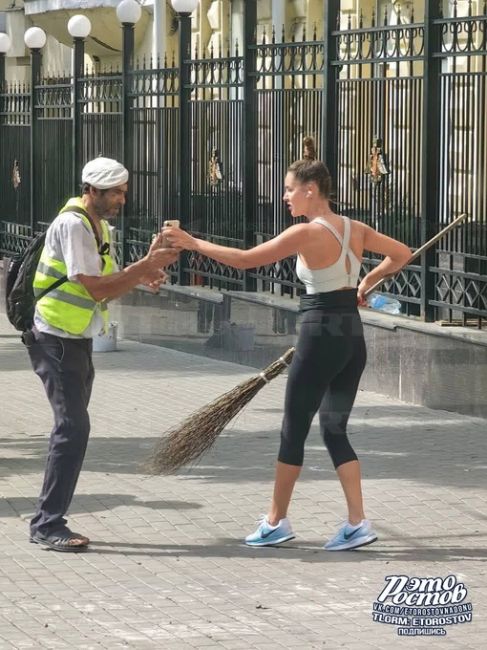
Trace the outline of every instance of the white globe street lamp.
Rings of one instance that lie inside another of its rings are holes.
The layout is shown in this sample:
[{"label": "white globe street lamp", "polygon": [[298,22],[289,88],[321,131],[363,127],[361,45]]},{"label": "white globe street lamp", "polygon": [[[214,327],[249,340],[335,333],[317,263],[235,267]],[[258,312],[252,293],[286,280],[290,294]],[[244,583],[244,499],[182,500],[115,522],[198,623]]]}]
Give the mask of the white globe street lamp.
[{"label": "white globe street lamp", "polygon": [[45,32],[41,28],[37,27],[32,27],[27,29],[24,35],[24,41],[27,47],[34,50],[38,50],[43,48],[46,43],[47,38]]},{"label": "white globe street lamp", "polygon": [[74,38],[79,38],[84,39],[88,37],[91,31],[92,26],[89,18],[83,15],[76,15],[72,16],[68,22],[67,26],[69,34]]},{"label": "white globe street lamp", "polygon": [[171,0],[171,3],[175,11],[181,14],[186,15],[190,15],[196,8],[198,6],[199,0]]},{"label": "white globe street lamp", "polygon": [[117,16],[119,20],[122,24],[133,24],[137,23],[141,16],[142,11],[140,6],[136,0],[123,0],[118,5],[116,11]]},{"label": "white globe street lamp", "polygon": [[0,33],[0,54],[5,54],[10,48],[11,44],[11,40],[9,36],[5,33]]}]

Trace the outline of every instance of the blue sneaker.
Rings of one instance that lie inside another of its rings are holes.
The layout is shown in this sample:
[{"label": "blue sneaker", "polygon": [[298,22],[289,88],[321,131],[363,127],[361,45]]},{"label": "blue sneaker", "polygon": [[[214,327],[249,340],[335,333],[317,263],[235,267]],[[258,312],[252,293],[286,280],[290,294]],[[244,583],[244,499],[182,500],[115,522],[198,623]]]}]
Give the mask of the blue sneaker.
[{"label": "blue sneaker", "polygon": [[376,534],[372,529],[370,522],[367,520],[362,520],[361,524],[353,526],[347,522],[330,541],[325,544],[323,548],[330,551],[351,550],[373,543],[378,539]]},{"label": "blue sneaker", "polygon": [[288,518],[281,519],[277,525],[271,526],[268,521],[267,516],[263,516],[256,531],[245,538],[245,543],[250,546],[268,546],[280,544],[294,538],[295,536],[291,529],[291,526]]}]

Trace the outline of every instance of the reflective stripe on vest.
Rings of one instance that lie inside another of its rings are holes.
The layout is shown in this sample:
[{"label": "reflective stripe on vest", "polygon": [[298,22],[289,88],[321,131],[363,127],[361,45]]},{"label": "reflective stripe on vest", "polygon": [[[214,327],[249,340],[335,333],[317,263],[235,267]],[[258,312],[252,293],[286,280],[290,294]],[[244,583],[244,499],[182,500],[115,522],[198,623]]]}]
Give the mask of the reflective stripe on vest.
[{"label": "reflective stripe on vest", "polygon": [[[57,288],[49,292],[37,302],[37,308],[43,320],[54,327],[75,335],[81,335],[88,327],[97,309],[101,312],[106,329],[108,325],[108,308],[105,302],[96,302],[82,284],[67,280]],[[58,279],[67,275],[67,269],[64,262],[48,256],[44,247],[35,275],[33,285],[34,295],[37,296],[54,283]],[[114,266],[114,261],[108,252],[100,256],[103,276],[113,274]],[[110,236],[108,224],[105,220],[101,220],[102,238],[102,244],[110,244]],[[93,236],[93,244],[96,250],[98,249],[92,227],[88,218],[73,211]],[[82,208],[81,198],[69,200],[67,205],[77,205]]]},{"label": "reflective stripe on vest", "polygon": [[[44,275],[58,279],[62,278],[66,275],[57,270],[48,266],[41,261],[40,260],[37,267],[37,271]],[[36,294],[35,286],[34,288],[34,294],[37,295],[42,292],[40,290]]]}]

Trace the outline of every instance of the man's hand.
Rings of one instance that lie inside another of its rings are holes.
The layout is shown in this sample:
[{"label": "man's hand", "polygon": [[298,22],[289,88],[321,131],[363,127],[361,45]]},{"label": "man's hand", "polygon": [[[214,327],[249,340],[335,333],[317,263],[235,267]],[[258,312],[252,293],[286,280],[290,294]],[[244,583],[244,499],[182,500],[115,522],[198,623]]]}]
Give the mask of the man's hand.
[{"label": "man's hand", "polygon": [[144,284],[157,292],[160,285],[166,281],[167,277],[163,269],[177,260],[178,250],[159,247],[159,241],[154,241],[151,245],[150,249],[146,256],[114,274],[103,276],[96,276],[78,275],[77,278],[96,302],[117,298],[134,288],[139,284]]},{"label": "man's hand", "polygon": [[140,279],[140,283],[149,288],[153,293],[157,293],[161,285],[167,282],[168,276],[162,268],[176,261],[178,254],[177,250],[166,248],[162,248],[162,233],[160,232],[154,235],[148,252],[142,261],[144,265],[145,269],[143,277]]},{"label": "man's hand", "polygon": [[149,250],[149,253],[162,247],[163,239],[162,232],[158,232],[158,233],[152,235],[152,238]]},{"label": "man's hand", "polygon": [[141,278],[141,284],[149,288],[154,294],[158,293],[159,289],[161,285],[167,283],[168,276],[165,272],[161,270],[160,273],[160,277],[155,280],[151,280],[148,276],[148,278]]},{"label": "man's hand", "polygon": [[147,254],[143,259],[144,265],[147,269],[148,273],[155,272],[153,273],[160,272],[160,270],[176,261],[178,257],[178,250],[170,248],[158,248],[153,244]]},{"label": "man's hand", "polygon": [[151,245],[151,248],[145,257],[136,264],[141,268],[142,272],[139,278],[139,282],[152,288],[157,288],[167,280],[167,276],[162,269],[171,264],[177,260],[179,251],[167,248],[157,248]]}]

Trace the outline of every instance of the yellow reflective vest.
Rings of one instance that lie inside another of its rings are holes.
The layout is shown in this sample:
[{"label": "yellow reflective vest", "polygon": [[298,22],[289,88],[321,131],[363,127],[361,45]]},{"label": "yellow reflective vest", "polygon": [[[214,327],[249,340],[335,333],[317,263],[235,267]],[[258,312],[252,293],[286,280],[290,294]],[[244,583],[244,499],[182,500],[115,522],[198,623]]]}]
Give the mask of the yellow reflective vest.
[{"label": "yellow reflective vest", "polygon": [[[105,327],[108,325],[108,309],[104,301],[97,303],[82,284],[67,280],[39,299],[36,304],[39,313],[43,320],[54,327],[74,335],[82,335],[89,325],[97,307],[101,310]],[[100,255],[102,268],[102,275],[110,275],[116,268],[114,259],[110,256],[110,235],[107,220],[101,220],[102,236],[101,247],[98,251],[98,244],[89,219],[81,213],[84,209],[81,198],[77,197],[68,201],[66,205],[60,212],[71,212],[81,219],[87,228],[93,235],[93,245]],[[49,257],[44,246],[37,268],[33,284],[34,296],[38,296],[58,280],[68,275],[65,262]],[[79,213],[76,212],[76,207],[80,209]]]}]

